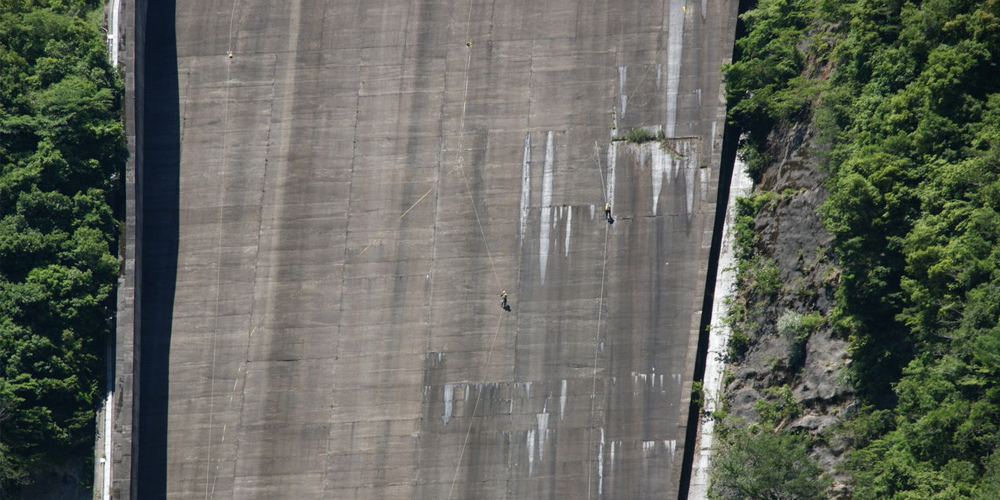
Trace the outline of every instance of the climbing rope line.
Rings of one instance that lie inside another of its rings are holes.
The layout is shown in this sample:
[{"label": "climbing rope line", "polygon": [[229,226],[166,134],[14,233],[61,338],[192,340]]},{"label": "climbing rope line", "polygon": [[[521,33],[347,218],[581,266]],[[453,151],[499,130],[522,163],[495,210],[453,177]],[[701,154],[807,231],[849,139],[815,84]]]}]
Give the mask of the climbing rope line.
[{"label": "climbing rope line", "polygon": [[[210,395],[209,402],[209,428],[208,451],[206,462],[206,499],[214,496],[220,464],[216,464],[214,477],[210,480],[212,460],[212,439],[214,419],[214,389],[217,354],[218,319],[221,288],[221,254],[216,276],[217,290],[215,318],[216,325],[213,334]],[[445,178],[456,170],[460,170],[486,250],[492,273],[496,281],[498,288],[502,288],[482,222],[464,167],[464,156],[460,153],[458,165],[446,173]],[[228,111],[231,86],[231,61],[226,67],[226,87],[225,91],[222,166],[221,176],[224,182],[227,165]],[[467,110],[469,85],[470,81],[471,50],[466,57],[463,102],[460,123],[460,145],[464,143],[465,130],[464,126]],[[455,486],[465,450],[471,435],[471,431],[481,398],[481,390],[477,396],[459,458],[449,494],[450,499]],[[236,13],[240,4],[240,0],[234,0],[230,17],[227,55],[232,59],[234,38],[238,28],[235,22]],[[489,349],[481,387],[486,381],[503,318],[500,314]],[[278,308],[277,304],[266,310],[259,320],[254,323],[246,338],[252,337],[262,327],[269,316]],[[241,378],[246,378],[250,361],[246,360],[239,369],[234,383],[233,392],[237,390]],[[288,296],[292,298],[340,274],[333,272],[322,278],[311,287],[303,287]],[[431,188],[395,219],[399,221],[433,192],[435,188]],[[471,29],[471,18],[474,0],[470,0],[467,18],[467,39]],[[375,239],[350,260],[359,258],[381,240]],[[219,238],[221,242],[222,234],[220,222]],[[223,441],[225,437],[226,426],[223,430]],[[235,398],[231,394],[230,402]]]},{"label": "climbing rope line", "polygon": [[460,168],[469,195],[470,201],[473,207],[477,222],[487,253],[491,267],[492,272],[497,283],[498,289],[502,290],[503,289],[492,257],[487,239],[477,210],[469,183],[465,175],[464,168]]},{"label": "climbing rope line", "polygon": [[[315,288],[325,282],[341,274],[339,271],[329,273],[318,280],[312,283],[312,286],[304,286],[293,292],[286,297],[289,299],[293,299],[302,293]],[[279,308],[280,304],[274,304],[266,310],[259,320],[254,323],[247,336],[248,339],[256,334],[261,328],[272,313]],[[247,376],[250,359],[246,359],[238,369],[238,373],[234,382],[233,393],[237,390],[241,378]],[[345,263],[358,259],[366,253],[371,247],[380,243],[381,239],[375,239],[363,248],[359,253],[348,259]],[[405,217],[410,211],[433,191],[433,188],[429,190],[400,215],[395,219],[398,221]],[[456,169],[453,169],[444,175],[449,176]],[[211,408],[212,400],[210,400],[210,416],[211,414]],[[218,463],[216,469],[216,477],[218,472]],[[234,396],[230,395],[230,403]],[[214,495],[214,483],[212,490]]]},{"label": "climbing rope line", "polygon": [[605,186],[604,173],[600,161],[600,150],[599,143],[595,141],[595,161],[598,171],[602,189],[602,194],[607,205],[608,199],[608,195],[606,185]]},{"label": "climbing rope line", "polygon": [[[459,155],[459,168],[469,196],[470,202],[473,208],[478,227],[485,246],[493,274],[499,290],[504,289],[498,276],[485,233],[472,192],[469,182],[465,173],[464,162],[464,156],[460,148]],[[469,71],[471,63],[472,51],[468,49],[465,68],[465,77],[462,110],[460,120],[460,125],[459,148],[464,147],[464,138],[465,132],[464,123],[466,116],[470,75]],[[474,0],[470,0],[467,21],[466,41],[471,30],[471,17]],[[471,44],[470,40],[467,44]]]},{"label": "climbing rope line", "polygon": [[640,78],[638,83],[633,87],[633,91],[627,95],[623,108],[626,108],[645,79],[651,71],[660,54],[664,49],[669,40],[669,36],[667,35],[654,54],[653,59],[654,63],[646,68],[646,70]]},{"label": "climbing rope line", "polygon": [[422,196],[397,218],[396,221],[400,220],[406,215],[418,204],[432,192],[435,188],[429,188],[426,193]]},{"label": "climbing rope line", "polygon": [[234,26],[235,15],[239,1],[240,0],[234,0],[231,12],[231,16],[229,26],[229,37],[228,41],[227,54],[231,57],[233,53]]},{"label": "climbing rope line", "polygon": [[[279,306],[277,304],[267,309],[265,313],[253,326],[249,334],[252,337],[260,328],[269,315]],[[403,219],[406,215],[430,194],[436,188],[431,188],[426,192],[405,211],[397,217],[396,221]],[[345,263],[358,259],[368,251],[374,245],[381,243],[381,238],[376,238],[367,245],[356,255],[346,260]],[[315,282],[316,286],[328,280],[341,274],[341,271],[328,273]],[[288,295],[289,299],[294,298],[303,292],[312,288],[303,287]],[[455,167],[444,175],[445,178],[459,168]]]},{"label": "climbing rope line", "polygon": [[[495,350],[495,346],[503,318],[503,313],[498,318],[497,325],[490,345],[481,383],[477,392],[476,399],[456,465],[452,481],[449,489],[448,500],[451,500],[460,471],[466,448],[468,444],[485,383],[488,378],[490,364]],[[473,208],[478,227],[485,246],[493,275],[499,289],[503,289],[495,265],[472,192],[464,167],[464,156],[460,149],[458,169],[462,172],[462,176],[470,202]],[[459,148],[464,146],[465,129],[464,124],[466,115],[472,53],[469,49],[466,59],[463,101],[460,122],[460,133]],[[474,0],[470,0],[466,25],[466,33],[467,47],[471,47],[471,41],[468,36],[471,31],[471,18]]]},{"label": "climbing rope line", "polygon": [[638,89],[642,84],[645,79],[651,71],[653,66],[659,55],[663,51],[669,39],[667,37],[657,50],[653,58],[654,64],[647,67],[646,70],[640,78],[639,82],[633,87],[633,91],[628,95],[625,101],[625,106],[627,109],[627,106],[634,97]]},{"label": "climbing rope line", "polygon": [[[276,304],[268,309],[265,313],[254,325],[248,336],[253,336],[260,328],[269,315],[279,306]],[[430,194],[436,188],[431,188],[396,219],[397,222],[402,219],[414,208]],[[367,245],[356,255],[346,260],[345,263],[358,259],[368,251],[372,246],[380,243],[382,239],[376,238]],[[316,286],[328,280],[341,274],[341,271],[332,272],[324,276],[315,282]],[[288,296],[289,299],[294,298],[303,292],[311,288],[304,287],[297,290]],[[444,177],[448,176],[455,171],[457,167],[446,173]]]},{"label": "climbing rope line", "polygon": [[[596,386],[598,366],[603,309],[603,302],[606,278],[607,252],[610,228],[608,224],[605,228],[605,237],[602,264],[602,272],[597,323],[597,332],[595,336],[595,344],[593,360],[592,383],[590,418],[593,419],[596,401]],[[587,499],[589,500],[592,486],[591,480],[592,476],[592,467],[588,467],[588,490]],[[593,429],[591,426],[588,436],[588,450],[593,443]]]},{"label": "climbing rope line", "polygon": [[473,411],[469,419],[469,424],[465,435],[456,466],[453,478],[449,491],[448,500],[452,499],[452,494],[457,480],[466,447],[468,443],[476,414],[481,398],[483,390],[488,379],[488,371],[494,351],[495,343],[499,333],[503,318],[503,314],[498,316],[498,320],[489,351],[481,383],[479,385]]},{"label": "climbing rope line", "polygon": [[[214,318],[214,326],[212,334],[212,355],[209,398],[209,412],[206,466],[206,489],[205,498],[214,498],[214,492],[217,484],[219,468],[221,460],[216,463],[215,474],[211,474],[212,456],[212,440],[214,428],[214,399],[217,361],[217,347],[219,306],[221,291],[221,281],[222,255],[220,250],[216,273],[216,294]],[[227,61],[226,68],[223,121],[222,156],[220,179],[221,190],[225,191],[226,170],[228,165],[228,145],[229,105],[231,86],[231,61]],[[234,0],[230,18],[227,54],[231,60],[233,54],[234,22],[239,0]],[[218,239],[220,249],[223,237],[222,222],[224,203],[223,199],[223,206],[220,206]],[[222,440],[225,441],[225,424],[222,433]],[[237,374],[237,384],[240,379]]]},{"label": "climbing rope line", "polygon": [[[218,475],[219,464],[216,464],[216,474],[211,474],[212,441],[214,426],[214,400],[217,357],[217,340],[219,329],[219,303],[221,299],[221,280],[222,254],[221,250],[223,237],[222,222],[224,208],[224,197],[219,208],[218,238],[220,251],[219,250],[216,272],[216,297],[214,307],[214,327],[212,333],[212,357],[210,378],[209,411],[207,448],[206,465],[206,487],[205,498],[213,497]],[[227,163],[228,121],[229,116],[228,112],[231,84],[231,61],[227,61],[226,70],[226,82],[224,100],[222,150],[222,156],[220,176],[220,191],[225,192],[225,184]],[[210,475],[213,479],[209,481]]]}]

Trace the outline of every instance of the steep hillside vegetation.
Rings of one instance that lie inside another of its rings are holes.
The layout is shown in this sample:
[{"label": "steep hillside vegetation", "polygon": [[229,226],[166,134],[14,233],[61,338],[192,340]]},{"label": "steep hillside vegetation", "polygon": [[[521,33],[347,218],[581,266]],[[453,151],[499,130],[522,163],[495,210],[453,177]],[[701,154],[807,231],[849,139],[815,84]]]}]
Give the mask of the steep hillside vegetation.
[{"label": "steep hillside vegetation", "polygon": [[94,412],[103,384],[102,348],[110,331],[113,303],[109,300],[118,271],[118,262],[114,254],[117,228],[111,205],[117,173],[125,158],[119,108],[120,84],[110,65],[99,24],[101,2],[92,0],[15,0],[0,2],[0,489],[9,494],[35,473],[75,457],[86,458],[93,446]]},{"label": "steep hillside vegetation", "polygon": [[[1000,477],[1000,309],[1000,3],[996,0],[852,0],[762,0],[743,17],[748,33],[739,42],[740,57],[726,70],[731,118],[745,136],[741,150],[758,185],[754,197],[740,203],[739,290],[732,303],[731,373],[724,438],[713,493],[717,498],[774,498],[750,479],[797,488],[781,498],[812,498],[809,488],[826,488],[826,496],[860,499],[925,499],[998,498]],[[759,456],[735,460],[742,468],[726,468],[751,439],[774,444],[752,448]],[[752,463],[769,464],[790,474],[778,481]],[[806,466],[816,460],[827,473]],[[812,249],[801,240],[811,232]]]}]

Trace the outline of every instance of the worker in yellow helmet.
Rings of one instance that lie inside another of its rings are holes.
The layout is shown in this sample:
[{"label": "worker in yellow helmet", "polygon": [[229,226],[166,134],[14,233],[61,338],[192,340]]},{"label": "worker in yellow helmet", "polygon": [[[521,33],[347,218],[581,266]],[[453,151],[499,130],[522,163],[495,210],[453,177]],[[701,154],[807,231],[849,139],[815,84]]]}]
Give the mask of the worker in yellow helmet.
[{"label": "worker in yellow helmet", "polygon": [[610,223],[608,224],[613,223],[613,220],[611,214],[611,207],[609,203],[606,203],[604,209],[605,214],[607,222]]},{"label": "worker in yellow helmet", "polygon": [[501,295],[501,305],[502,309],[506,310],[508,307],[508,295],[506,291],[503,291]]}]

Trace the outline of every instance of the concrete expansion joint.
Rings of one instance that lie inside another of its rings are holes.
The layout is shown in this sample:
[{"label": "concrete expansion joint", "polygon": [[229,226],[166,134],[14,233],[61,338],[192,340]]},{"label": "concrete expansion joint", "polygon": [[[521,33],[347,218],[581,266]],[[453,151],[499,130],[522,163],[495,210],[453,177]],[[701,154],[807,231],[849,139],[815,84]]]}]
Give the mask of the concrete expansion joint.
[{"label": "concrete expansion joint", "polygon": [[443,148],[440,150],[444,153],[466,152],[473,151],[487,151],[488,148],[484,146],[485,147],[471,147]]},{"label": "concrete expansion joint", "polygon": [[687,217],[687,215],[685,214],[671,213],[673,214],[650,214],[635,216],[621,217],[624,219],[630,219],[638,217],[639,218],[665,218],[669,217],[670,218],[674,218]]},{"label": "concrete expansion joint", "polygon": [[573,207],[582,208],[589,208],[596,204],[590,204],[582,203],[580,204],[556,204],[538,205],[532,208],[537,208],[541,209],[546,208],[575,208]]}]

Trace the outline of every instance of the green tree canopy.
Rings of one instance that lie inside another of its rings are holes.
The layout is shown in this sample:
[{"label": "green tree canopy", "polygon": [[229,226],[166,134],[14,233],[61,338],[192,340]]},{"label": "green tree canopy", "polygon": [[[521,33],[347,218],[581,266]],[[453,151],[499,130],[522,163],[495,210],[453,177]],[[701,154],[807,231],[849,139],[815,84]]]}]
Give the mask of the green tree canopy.
[{"label": "green tree canopy", "polygon": [[758,425],[747,426],[745,422],[736,423],[730,422],[730,427],[723,432],[724,447],[714,455],[712,461],[713,479],[709,496],[713,500],[817,500],[824,497],[824,491],[830,482],[822,476],[822,470],[809,455],[809,439],[800,434],[786,431],[771,432]]},{"label": "green tree canopy", "polygon": [[751,159],[767,159],[766,137],[778,126],[807,122],[829,150],[823,153],[830,176],[829,194],[821,212],[842,269],[831,321],[849,340],[851,379],[866,407],[848,425],[855,448],[845,467],[855,478],[853,499],[887,500],[1000,498],[998,447],[1000,443],[1000,79],[1000,0],[870,0],[797,2],[792,0],[759,0],[756,8],[743,16],[749,32],[738,44],[743,53],[727,70],[731,117],[745,135],[744,154]]},{"label": "green tree canopy", "polygon": [[101,350],[109,334],[113,308],[111,296],[119,265],[114,255],[117,227],[111,206],[119,172],[126,157],[119,114],[121,89],[118,77],[109,64],[103,37],[95,22],[100,13],[98,0],[16,0],[0,3],[0,411],[0,488],[8,489],[38,467],[58,463],[73,455],[86,458],[93,442],[94,412],[102,381]]}]

